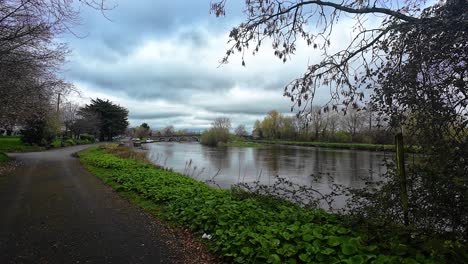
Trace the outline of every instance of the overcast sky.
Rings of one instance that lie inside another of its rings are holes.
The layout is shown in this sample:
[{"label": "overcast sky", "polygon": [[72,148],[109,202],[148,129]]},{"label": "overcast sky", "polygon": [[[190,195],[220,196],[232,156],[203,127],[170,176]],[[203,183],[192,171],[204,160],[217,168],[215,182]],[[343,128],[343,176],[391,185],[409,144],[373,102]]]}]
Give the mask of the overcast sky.
[{"label": "overcast sky", "polygon": [[[243,20],[243,1],[229,1],[226,17],[218,18],[209,14],[210,0],[165,0],[119,0],[116,8],[105,13],[106,18],[99,12],[83,8],[81,25],[73,29],[75,35],[86,37],[79,38],[70,34],[64,37],[73,51],[69,58],[63,73],[65,79],[75,84],[81,92],[81,103],[88,103],[90,98],[108,99],[129,109],[130,126],[136,126],[144,122],[156,129],[172,124],[178,129],[206,129],[215,117],[224,116],[231,118],[234,127],[243,123],[250,129],[256,119],[261,119],[268,111],[275,109],[283,113],[290,113],[291,102],[282,95],[285,85],[304,72],[308,64],[319,61],[318,53],[301,43],[295,56],[288,63],[283,63],[274,56],[271,46],[267,45],[255,56],[247,56],[245,68],[241,66],[240,57],[233,57],[228,65],[218,65],[225,52],[230,29]],[[350,30],[351,20],[344,17],[335,29],[335,43],[346,43],[352,34]],[[327,98],[327,91],[319,91],[315,101],[322,104]]]}]

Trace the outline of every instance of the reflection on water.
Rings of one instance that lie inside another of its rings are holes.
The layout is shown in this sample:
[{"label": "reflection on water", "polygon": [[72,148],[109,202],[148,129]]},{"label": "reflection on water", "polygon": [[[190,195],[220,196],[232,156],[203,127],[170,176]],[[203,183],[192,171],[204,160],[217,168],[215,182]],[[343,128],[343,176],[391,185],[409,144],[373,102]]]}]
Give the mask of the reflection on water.
[{"label": "reflection on water", "polygon": [[[263,148],[209,147],[196,143],[160,142],[145,145],[148,150],[148,156],[153,162],[173,169],[182,173],[187,170],[187,164],[191,159],[191,169],[190,174],[200,180],[211,180],[216,174],[215,181],[221,188],[229,188],[230,185],[241,182],[251,182],[258,180],[266,184],[271,184],[275,175],[286,178],[295,183],[302,185],[311,185],[325,193],[329,190],[330,179],[328,175],[332,176],[336,183],[352,187],[363,187],[365,182],[378,180],[385,171],[383,163],[384,153],[376,152],[289,146],[270,146]],[[323,176],[316,180],[313,176]]]}]

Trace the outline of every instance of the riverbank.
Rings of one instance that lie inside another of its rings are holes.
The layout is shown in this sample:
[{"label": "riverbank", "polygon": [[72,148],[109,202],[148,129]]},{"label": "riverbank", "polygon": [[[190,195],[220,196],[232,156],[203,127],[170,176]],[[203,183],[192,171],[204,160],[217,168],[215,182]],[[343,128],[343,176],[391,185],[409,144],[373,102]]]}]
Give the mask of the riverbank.
[{"label": "riverbank", "polygon": [[395,145],[368,144],[360,143],[344,143],[322,142],[317,142],[297,141],[275,140],[256,140],[254,141],[248,141],[250,142],[263,144],[276,145],[304,146],[311,147],[321,147],[326,148],[345,149],[358,150],[377,151],[384,151],[395,152]]},{"label": "riverbank", "polygon": [[218,146],[223,147],[251,147],[258,148],[263,147],[266,145],[264,144],[251,141],[239,140],[233,140],[235,141],[230,141],[226,143],[219,143]]},{"label": "riverbank", "polygon": [[[347,227],[337,215],[327,213],[322,210],[303,208],[291,203],[266,197],[256,197],[240,191],[214,189],[203,183],[183,175],[162,169],[145,161],[143,156],[130,153],[129,150],[115,146],[102,146],[88,149],[79,154],[81,162],[95,175],[119,192],[133,193],[141,199],[155,207],[154,213],[159,217],[176,224],[189,227],[194,233],[207,238],[208,246],[213,252],[229,261],[244,263],[264,262],[277,263],[332,263],[336,262],[353,263],[439,263],[435,259],[439,257],[432,249],[417,248],[418,243],[416,239],[410,244],[371,240],[374,235],[363,233],[356,228]],[[397,237],[391,236],[393,240]]]}]

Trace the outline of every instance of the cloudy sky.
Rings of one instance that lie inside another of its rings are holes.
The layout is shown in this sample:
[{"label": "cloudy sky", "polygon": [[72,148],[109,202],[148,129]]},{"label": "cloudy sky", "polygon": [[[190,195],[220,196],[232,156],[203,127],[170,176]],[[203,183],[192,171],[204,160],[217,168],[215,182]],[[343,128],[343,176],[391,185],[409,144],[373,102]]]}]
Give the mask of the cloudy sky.
[{"label": "cloudy sky", "polygon": [[[251,128],[255,120],[263,117],[270,110],[275,109],[284,113],[289,113],[291,102],[282,96],[285,85],[303,73],[307,65],[320,59],[319,54],[300,43],[295,56],[288,63],[283,63],[274,57],[272,48],[266,44],[256,56],[247,56],[245,68],[241,66],[240,57],[233,57],[229,64],[220,66],[219,62],[225,52],[229,30],[243,20],[243,1],[229,1],[226,17],[218,18],[209,14],[210,0],[173,0],[169,1],[157,0],[119,0],[117,7],[103,15],[99,12],[83,8],[81,25],[73,29],[74,34],[82,38],[69,34],[63,37],[73,51],[64,68],[63,74],[66,79],[76,85],[81,92],[81,98],[71,97],[86,104],[90,98],[106,98],[129,109],[129,119],[131,126],[137,126],[146,121],[152,128],[161,128],[172,124],[178,129],[191,129],[195,130],[207,128],[215,117],[224,116],[231,118],[234,127],[241,123]],[[351,20],[344,18],[335,29],[335,43],[345,43],[350,37]],[[316,98],[317,103],[324,102],[328,91],[321,91]]]}]

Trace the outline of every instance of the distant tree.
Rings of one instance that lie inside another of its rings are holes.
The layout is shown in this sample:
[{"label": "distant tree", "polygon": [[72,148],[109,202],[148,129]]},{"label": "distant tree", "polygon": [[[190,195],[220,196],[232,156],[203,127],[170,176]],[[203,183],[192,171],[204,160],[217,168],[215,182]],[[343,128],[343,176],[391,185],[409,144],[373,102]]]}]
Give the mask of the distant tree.
[{"label": "distant tree", "polygon": [[78,104],[71,102],[66,102],[61,104],[60,111],[60,119],[63,124],[65,129],[65,133],[71,132],[72,134],[71,128],[73,124],[77,121],[79,117],[78,112],[80,107]]},{"label": "distant tree", "polygon": [[143,123],[139,126],[147,130],[150,130],[150,128],[148,124],[147,123]]},{"label": "distant tree", "polygon": [[320,138],[320,133],[325,129],[327,125],[327,121],[321,107],[317,106],[313,106],[311,110],[307,115],[308,120],[309,120],[314,137],[314,140],[319,140]]},{"label": "distant tree", "polygon": [[143,124],[138,127],[134,128],[133,136],[139,138],[145,138],[149,136],[150,134],[150,128],[148,124],[146,123],[141,123]]},{"label": "distant tree", "polygon": [[240,124],[236,127],[235,132],[235,134],[238,136],[246,136],[247,134],[247,130],[246,132],[245,126],[244,124]]},{"label": "distant tree", "polygon": [[261,126],[261,124],[260,120],[256,120],[254,124],[254,128],[252,132],[253,137],[256,138],[263,138],[263,134]]},{"label": "distant tree", "polygon": [[344,130],[348,132],[351,136],[351,141],[354,141],[357,133],[363,126],[366,119],[366,118],[365,114],[361,111],[357,109],[352,109],[347,111],[346,115],[342,118],[342,125]]},{"label": "distant tree", "polygon": [[230,130],[231,126],[231,122],[229,118],[225,117],[218,117],[212,122],[211,127],[210,129],[202,133],[201,138],[201,143],[205,145],[214,146],[218,145],[220,142],[225,143],[229,141]]},{"label": "distant tree", "polygon": [[285,116],[282,118],[282,122],[280,130],[280,135],[281,139],[294,140],[296,139],[298,134],[296,130],[295,124],[295,120],[298,118],[295,116]]},{"label": "distant tree", "polygon": [[262,131],[264,137],[268,139],[278,139],[280,135],[280,130],[281,118],[282,118],[281,114],[277,111],[273,110],[268,113],[268,114],[263,120],[261,123],[261,127]]},{"label": "distant tree", "polygon": [[162,130],[162,134],[166,136],[171,136],[175,134],[175,130],[174,126],[171,125],[166,127]]},{"label": "distant tree", "polygon": [[229,131],[231,128],[231,121],[229,118],[225,117],[218,117],[217,119],[216,117],[212,123],[212,128],[217,129],[224,130],[229,132]]},{"label": "distant tree", "polygon": [[99,139],[102,141],[106,140],[111,141],[113,137],[124,133],[128,125],[128,110],[107,100],[103,100],[96,98],[97,99],[92,99],[90,104],[85,106],[80,109],[81,115],[88,116],[93,115],[97,116],[99,121],[98,125],[99,131]]},{"label": "distant tree", "polygon": [[85,133],[88,134],[92,135],[96,138],[98,137],[99,133],[100,122],[100,118],[97,113],[96,113],[89,111],[84,111],[83,112],[81,108],[78,111],[77,118],[75,122],[70,126],[70,129],[75,136],[75,137],[79,137],[80,135]]}]

